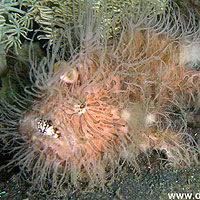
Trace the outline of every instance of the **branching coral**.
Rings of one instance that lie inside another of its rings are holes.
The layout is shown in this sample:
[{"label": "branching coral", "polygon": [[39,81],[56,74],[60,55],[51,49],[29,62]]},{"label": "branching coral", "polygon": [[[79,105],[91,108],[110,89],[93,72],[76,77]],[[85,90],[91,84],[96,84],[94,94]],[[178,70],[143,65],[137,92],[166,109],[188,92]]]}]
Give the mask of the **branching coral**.
[{"label": "branching coral", "polygon": [[32,23],[33,23],[32,19],[28,17],[28,13],[27,13],[21,8],[23,7],[27,7],[27,3],[29,2],[31,6],[31,1],[7,1],[3,0],[0,4],[0,13],[1,23],[0,28],[1,26],[0,35],[0,42],[6,45],[4,47],[7,52],[11,46],[13,46],[17,53],[17,49],[20,47],[21,43],[21,36],[27,39],[27,35],[29,31],[32,31]]},{"label": "branching coral", "polygon": [[[64,30],[78,20],[80,20],[85,11],[87,13],[87,5],[91,4],[91,8],[95,11],[97,15],[104,15],[104,19],[101,23],[102,28],[106,28],[106,24],[110,26],[112,22],[113,15],[123,15],[123,10],[128,4],[128,6],[132,5],[133,8],[132,13],[136,13],[140,5],[139,1],[135,0],[131,0],[130,2],[118,1],[109,1],[102,10],[103,1],[100,0],[98,1],[85,4],[83,0],[79,1],[65,0],[52,0],[48,1],[42,0],[43,1],[29,0],[17,1],[3,1],[1,4],[0,17],[1,15],[1,24],[3,27],[1,36],[7,38],[2,40],[7,44],[6,47],[7,51],[11,46],[14,46],[16,51],[19,46],[21,41],[20,36],[26,37],[28,32],[32,30],[32,24],[34,20],[40,27],[38,31],[43,32],[38,35],[38,39],[54,40],[58,40]],[[158,10],[158,13],[164,11],[167,2],[158,0],[153,3],[155,8]],[[113,34],[119,33],[121,20],[118,20],[114,32],[112,33],[113,30],[109,30],[111,38]],[[15,30],[16,34],[14,38],[12,34],[10,37],[10,31],[14,32]],[[19,17],[16,21],[16,14]],[[147,6],[148,1],[144,2]],[[7,20],[10,23],[6,23]]]},{"label": "branching coral", "polygon": [[[2,112],[1,128],[2,136],[7,142],[6,146],[11,151],[18,151],[8,165],[17,165],[32,183],[46,191],[50,189],[58,191],[66,189],[65,186],[84,186],[104,188],[107,182],[112,180],[123,165],[129,165],[138,170],[137,158],[144,153],[149,156],[153,150],[164,153],[166,157],[166,163],[175,167],[189,165],[199,162],[198,158],[199,154],[198,144],[187,131],[187,122],[183,115],[185,110],[195,107],[199,107],[199,96],[200,76],[199,72],[187,66],[188,62],[193,62],[185,54],[189,55],[188,44],[192,46],[200,43],[200,27],[191,10],[189,10],[188,22],[175,2],[170,2],[167,6],[165,12],[158,11],[154,4],[140,3],[133,14],[133,9],[136,4],[132,2],[121,5],[120,15],[113,15],[103,29],[103,22],[107,21],[107,16],[101,15],[110,4],[100,4],[98,13],[89,2],[80,3],[80,8],[88,8],[77,13],[79,20],[67,25],[67,29],[53,46],[53,48],[39,64],[30,57],[31,65],[29,76],[31,85],[26,87],[22,96],[13,93],[15,106],[1,100]],[[79,41],[79,47],[71,46],[71,37],[75,32]],[[115,29],[119,21],[122,28],[117,29],[117,33],[111,37],[110,31]],[[23,95],[30,98],[31,106],[25,105]],[[178,127],[174,122],[174,118],[180,123]],[[68,60],[68,52],[71,52],[71,56]],[[4,125],[3,121],[8,121]],[[184,57],[182,53],[184,48]]]}]

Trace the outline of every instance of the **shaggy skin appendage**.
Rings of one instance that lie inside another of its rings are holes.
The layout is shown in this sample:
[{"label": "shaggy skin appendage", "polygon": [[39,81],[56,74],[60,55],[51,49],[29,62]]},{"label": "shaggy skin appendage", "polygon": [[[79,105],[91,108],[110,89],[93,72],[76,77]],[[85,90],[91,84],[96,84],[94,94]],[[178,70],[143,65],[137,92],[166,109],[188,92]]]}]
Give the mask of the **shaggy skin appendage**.
[{"label": "shaggy skin appendage", "polygon": [[[191,11],[187,22],[184,18],[180,9],[175,3],[170,3],[165,12],[156,10],[148,5],[141,3],[141,9],[135,9],[135,14],[131,13],[134,7],[129,6],[123,10],[123,14],[114,16],[105,26],[106,16],[97,15],[94,10],[86,12],[82,20],[63,33],[69,38],[68,43],[63,45],[62,37],[52,48],[51,57],[49,52],[39,63],[30,59],[30,68],[29,77],[31,85],[23,88],[23,93],[11,92],[12,101],[1,97],[1,111],[0,130],[5,152],[14,152],[14,156],[7,166],[18,166],[22,172],[33,185],[38,187],[43,191],[65,191],[67,187],[84,188],[105,188],[108,182],[112,182],[123,166],[130,166],[136,170],[140,169],[138,158],[142,155],[150,156],[152,151],[165,152],[165,166],[180,167],[191,166],[191,164],[199,164],[199,144],[188,131],[187,122],[187,110],[198,110],[199,103],[200,74],[191,63],[196,65],[198,58],[194,56],[196,49],[200,48],[200,28]],[[80,46],[76,48],[69,45],[71,41],[70,34],[79,35]],[[120,25],[121,31],[113,34],[114,27]],[[66,59],[67,53],[71,52],[71,57]],[[69,49],[66,54],[63,49]],[[24,102],[29,102],[27,106]]]}]

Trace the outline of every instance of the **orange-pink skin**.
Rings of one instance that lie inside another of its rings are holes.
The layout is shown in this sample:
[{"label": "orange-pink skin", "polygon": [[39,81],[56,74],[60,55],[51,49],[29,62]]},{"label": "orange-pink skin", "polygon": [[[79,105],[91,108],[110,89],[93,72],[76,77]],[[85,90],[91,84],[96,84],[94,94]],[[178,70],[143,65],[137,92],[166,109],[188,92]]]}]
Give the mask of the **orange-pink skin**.
[{"label": "orange-pink skin", "polygon": [[[108,80],[99,86],[98,84],[92,84],[82,87],[82,82],[81,78],[82,74],[79,74],[79,79],[71,92],[71,90],[68,85],[62,84],[59,89],[62,94],[62,99],[57,93],[53,93],[49,100],[43,103],[42,101],[31,108],[41,112],[28,111],[30,112],[26,115],[25,113],[25,118],[47,118],[52,121],[54,127],[59,128],[57,130],[59,137],[56,138],[39,133],[37,129],[31,130],[30,126],[27,130],[29,132],[27,135],[31,136],[30,140],[34,143],[36,148],[50,152],[54,155],[61,161],[66,161],[70,166],[71,162],[85,166],[90,164],[94,165],[100,162],[105,153],[106,157],[111,159],[119,150],[121,145],[121,140],[128,140],[127,134],[128,132],[128,128],[125,121],[121,118],[119,109],[121,100],[118,94],[120,89],[120,77],[117,75],[111,75]],[[30,125],[22,120],[21,129],[24,129]],[[115,94],[115,100],[119,103],[116,105],[112,104],[112,95]],[[114,85],[110,85],[112,81],[114,81]],[[103,101],[103,97],[108,99],[104,100]]]}]

